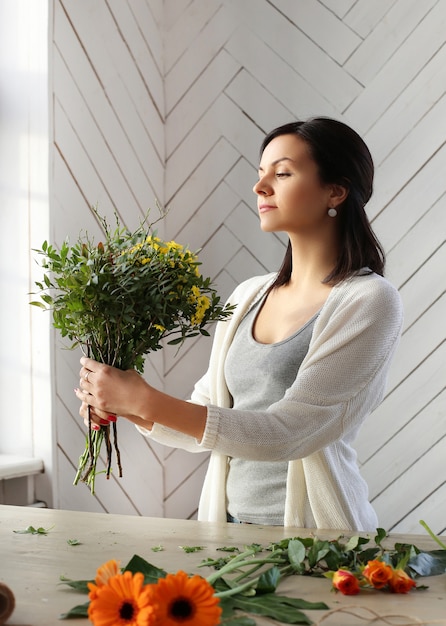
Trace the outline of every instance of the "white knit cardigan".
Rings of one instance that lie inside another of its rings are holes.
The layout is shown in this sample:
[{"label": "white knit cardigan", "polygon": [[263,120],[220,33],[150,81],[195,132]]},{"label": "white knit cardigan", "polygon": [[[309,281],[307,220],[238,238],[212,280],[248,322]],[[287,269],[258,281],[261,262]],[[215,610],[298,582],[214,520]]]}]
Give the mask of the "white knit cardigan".
[{"label": "white knit cardigan", "polygon": [[201,441],[158,424],[150,431],[139,427],[141,433],[161,443],[195,452],[212,451],[200,499],[198,519],[206,521],[226,521],[226,479],[229,456],[255,460],[288,461],[284,526],[338,529],[375,530],[378,523],[375,513],[368,500],[368,489],[359,472],[352,443],[363,421],[377,406],[383,398],[389,366],[401,333],[403,317],[401,301],[398,292],[387,280],[373,273],[361,273],[333,287],[315,323],[308,351],[295,380],[283,398],[264,411],[240,411],[231,409],[231,398],[225,381],[224,368],[226,355],[240,321],[249,309],[265,292],[276,275],[254,277],[241,284],[228,300],[238,306],[229,320],[217,324],[207,373],[196,384],[191,401],[208,407],[206,428]]}]

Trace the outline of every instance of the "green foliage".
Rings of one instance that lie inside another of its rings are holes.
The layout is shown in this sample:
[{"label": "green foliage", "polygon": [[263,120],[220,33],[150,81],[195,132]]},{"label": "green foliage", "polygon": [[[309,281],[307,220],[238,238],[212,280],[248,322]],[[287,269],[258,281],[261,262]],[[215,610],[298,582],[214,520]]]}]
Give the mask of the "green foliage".
[{"label": "green foliage", "polygon": [[42,282],[36,283],[40,290],[40,300],[30,304],[52,311],[54,325],[62,335],[70,340],[72,348],[80,345],[85,353],[100,362],[123,369],[134,369],[143,373],[145,355],[162,347],[161,340],[177,335],[167,343],[180,344],[187,338],[210,334],[204,329],[208,323],[225,319],[232,313],[232,307],[222,305],[210,279],[200,275],[198,255],[173,241],[165,242],[158,238],[150,225],[144,222],[134,232],[130,232],[118,223],[112,232],[105,219],[99,216],[104,232],[104,241],[96,244],[85,233],[72,246],[67,239],[59,250],[45,241],[37,252],[43,258],[42,266],[46,271]]}]

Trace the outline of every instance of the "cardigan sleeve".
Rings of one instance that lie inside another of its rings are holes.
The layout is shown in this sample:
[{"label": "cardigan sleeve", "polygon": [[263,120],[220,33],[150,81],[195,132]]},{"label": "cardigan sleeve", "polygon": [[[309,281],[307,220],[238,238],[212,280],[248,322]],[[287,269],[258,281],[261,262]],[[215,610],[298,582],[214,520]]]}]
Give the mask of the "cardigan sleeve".
[{"label": "cardigan sleeve", "polygon": [[201,446],[230,456],[254,460],[282,461],[303,458],[350,434],[352,436],[365,418],[382,401],[389,366],[401,333],[402,323],[402,309],[400,297],[395,288],[383,278],[373,275],[359,276],[333,289],[317,320],[308,352],[294,382],[281,400],[273,404],[265,411],[240,411],[209,405],[207,423]]}]

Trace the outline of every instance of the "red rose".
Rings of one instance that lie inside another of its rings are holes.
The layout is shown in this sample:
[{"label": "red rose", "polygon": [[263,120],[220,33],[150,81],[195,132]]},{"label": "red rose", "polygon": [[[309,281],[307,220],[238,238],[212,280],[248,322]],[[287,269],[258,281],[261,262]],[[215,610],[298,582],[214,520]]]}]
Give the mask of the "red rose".
[{"label": "red rose", "polygon": [[348,571],[340,569],[334,573],[332,580],[333,587],[345,595],[354,595],[359,593],[360,589],[359,582],[355,575]]}]

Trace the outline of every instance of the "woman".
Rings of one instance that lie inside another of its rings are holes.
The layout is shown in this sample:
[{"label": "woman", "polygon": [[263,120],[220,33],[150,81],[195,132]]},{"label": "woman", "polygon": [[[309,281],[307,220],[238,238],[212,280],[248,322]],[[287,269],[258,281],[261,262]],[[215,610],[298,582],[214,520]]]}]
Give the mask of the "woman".
[{"label": "woman", "polygon": [[341,122],[323,117],[284,125],[270,132],[263,141],[256,192],[261,229],[268,232],[287,232],[290,241],[280,272],[247,280],[238,287],[228,301],[238,306],[230,320],[217,324],[208,371],[196,385],[189,403],[155,390],[134,371],[120,371],[82,357],[81,389],[76,392],[82,403],[80,413],[86,420],[88,403],[96,424],[120,414],[136,424],[143,434],[165,444],[193,451],[213,451],[200,500],[199,520],[236,521],[314,528],[374,530],[379,522],[368,500],[368,488],[360,476],[352,444],[363,421],[382,400],[389,366],[402,330],[402,308],[398,292],[383,278],[384,256],[363,209],[372,194],[373,164],[369,150],[357,133]]}]

